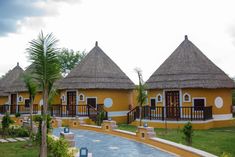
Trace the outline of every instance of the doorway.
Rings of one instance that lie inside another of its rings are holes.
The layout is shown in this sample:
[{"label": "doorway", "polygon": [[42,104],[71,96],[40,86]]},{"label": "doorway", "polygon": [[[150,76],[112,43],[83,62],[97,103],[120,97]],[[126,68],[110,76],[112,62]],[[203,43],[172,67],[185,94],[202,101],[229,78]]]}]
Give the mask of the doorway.
[{"label": "doorway", "polygon": [[165,101],[166,105],[166,118],[170,119],[174,120],[172,119],[176,119],[180,118],[180,104],[179,95],[179,91],[166,91],[165,93],[166,103]]},{"label": "doorway", "polygon": [[76,91],[68,91],[67,94],[67,107],[68,115],[72,116],[76,114]]}]

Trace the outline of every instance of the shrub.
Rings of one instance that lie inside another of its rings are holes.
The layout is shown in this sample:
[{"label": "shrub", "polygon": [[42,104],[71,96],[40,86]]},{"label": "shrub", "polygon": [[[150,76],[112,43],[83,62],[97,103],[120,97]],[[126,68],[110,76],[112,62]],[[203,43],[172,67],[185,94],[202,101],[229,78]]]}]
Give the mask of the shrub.
[{"label": "shrub", "polygon": [[192,145],[192,141],[193,131],[192,125],[189,121],[186,125],[185,123],[183,130],[184,136],[185,141],[187,145]]},{"label": "shrub", "polygon": [[96,123],[99,127],[101,125],[105,117],[104,112],[105,111],[102,111],[98,113]]},{"label": "shrub", "polygon": [[14,114],[16,115],[15,116],[16,118],[21,116],[22,115],[18,112]]},{"label": "shrub", "polygon": [[29,137],[29,131],[25,128],[21,127],[15,128],[16,127],[12,127],[8,129],[8,132],[9,136],[14,137]]},{"label": "shrub", "polygon": [[52,137],[48,136],[47,141],[48,139],[47,143],[48,141],[48,147],[50,154],[54,157],[72,157],[72,155],[73,154],[69,153],[69,148],[68,143],[63,139],[65,138],[60,138],[57,140],[53,139]]},{"label": "shrub", "polygon": [[10,125],[14,123],[14,122],[11,118],[8,112],[5,112],[7,113],[3,116],[2,121],[2,135],[3,137],[7,135],[8,131]]},{"label": "shrub", "polygon": [[229,153],[223,152],[221,156],[220,154],[220,157],[231,157],[233,156]]}]

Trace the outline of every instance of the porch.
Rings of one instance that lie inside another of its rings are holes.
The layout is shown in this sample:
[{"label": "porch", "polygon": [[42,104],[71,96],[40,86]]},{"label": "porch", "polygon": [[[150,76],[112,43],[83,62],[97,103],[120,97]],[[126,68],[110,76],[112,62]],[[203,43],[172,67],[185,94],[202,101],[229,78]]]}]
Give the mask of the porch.
[{"label": "porch", "polygon": [[[143,106],[142,109],[142,119],[151,120],[156,120],[167,121],[165,120],[172,121],[203,121],[212,119],[212,106],[194,107],[193,106],[187,107],[177,106],[169,107],[161,106],[153,107],[147,106]],[[140,107],[138,106],[134,108],[127,113],[127,124],[129,124],[137,119],[139,119],[140,115]]]}]

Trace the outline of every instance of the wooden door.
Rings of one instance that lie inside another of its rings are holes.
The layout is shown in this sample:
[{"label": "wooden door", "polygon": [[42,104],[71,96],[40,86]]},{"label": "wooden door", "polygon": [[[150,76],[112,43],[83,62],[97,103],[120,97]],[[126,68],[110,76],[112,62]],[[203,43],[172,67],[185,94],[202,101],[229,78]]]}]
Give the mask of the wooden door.
[{"label": "wooden door", "polygon": [[17,99],[17,95],[15,94],[11,94],[11,109],[10,110],[11,114],[15,114],[16,112]]},{"label": "wooden door", "polygon": [[88,104],[94,108],[98,107],[96,105],[96,98],[87,98],[87,104]]},{"label": "wooden door", "polygon": [[67,111],[69,116],[75,116],[76,114],[76,91],[70,91],[68,92],[67,93]]},{"label": "wooden door", "polygon": [[169,119],[178,119],[180,116],[180,106],[179,95],[179,91],[167,91],[165,92],[166,102],[166,117]]}]

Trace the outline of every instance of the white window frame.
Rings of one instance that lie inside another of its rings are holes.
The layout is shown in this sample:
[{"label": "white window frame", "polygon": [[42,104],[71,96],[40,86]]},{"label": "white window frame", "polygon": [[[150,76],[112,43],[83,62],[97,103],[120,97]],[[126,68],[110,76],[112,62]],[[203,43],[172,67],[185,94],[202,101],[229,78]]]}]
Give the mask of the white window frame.
[{"label": "white window frame", "polygon": [[204,107],[208,106],[207,105],[206,97],[193,97],[192,100],[192,104],[194,108],[194,100],[197,99],[204,99]]},{"label": "white window frame", "polygon": [[94,109],[97,109],[98,98],[96,97],[86,97],[86,105],[87,103],[87,99],[91,98],[95,98],[96,100],[96,108]]},{"label": "white window frame", "polygon": [[[183,102],[191,102],[191,95],[188,93],[184,93],[183,96]],[[189,98],[189,100],[185,100],[185,98],[186,94]]]},{"label": "white window frame", "polygon": [[[78,96],[78,99],[79,101],[85,101],[85,95],[82,93],[81,92]],[[81,96],[83,96],[83,99],[81,100],[80,97]]]},{"label": "white window frame", "polygon": [[[157,93],[156,99],[156,103],[162,102],[163,100],[163,96],[159,93],[158,95]],[[161,98],[161,100],[159,102],[158,99],[159,95]]]}]

